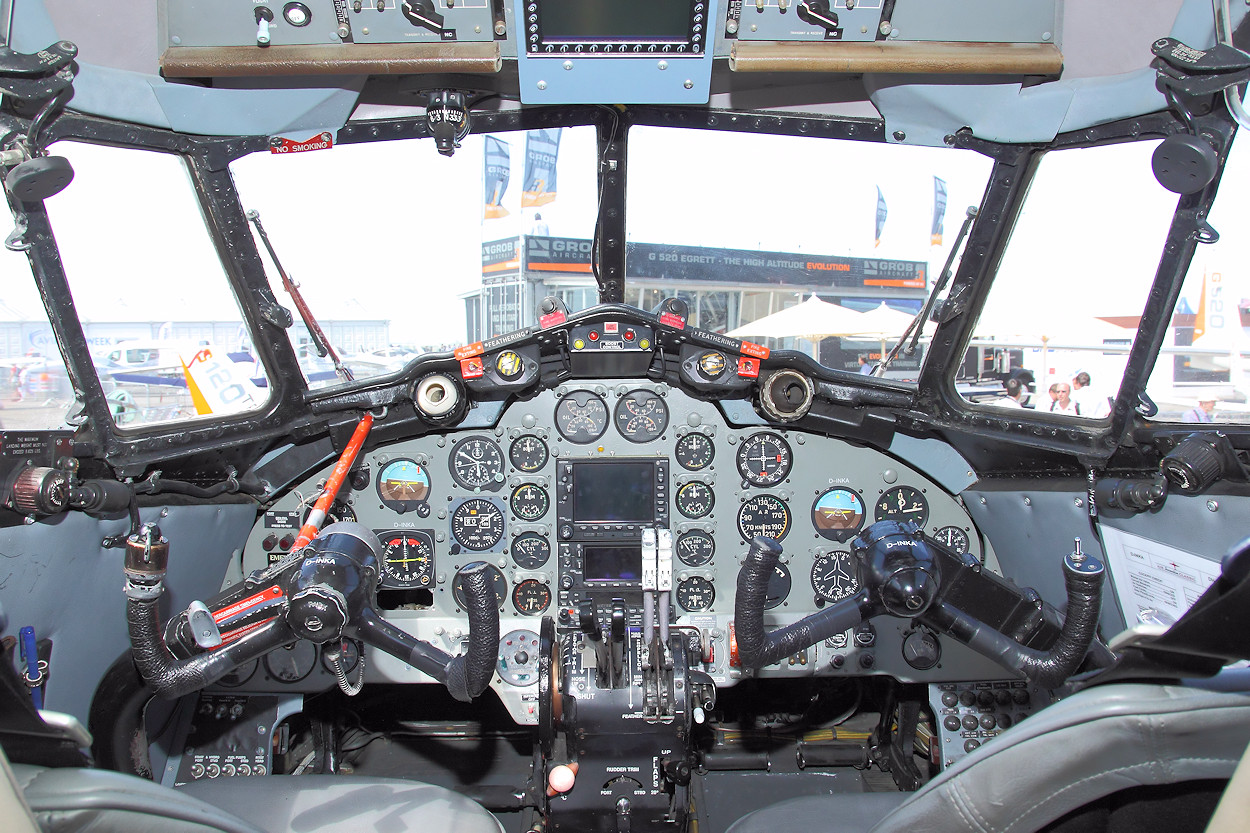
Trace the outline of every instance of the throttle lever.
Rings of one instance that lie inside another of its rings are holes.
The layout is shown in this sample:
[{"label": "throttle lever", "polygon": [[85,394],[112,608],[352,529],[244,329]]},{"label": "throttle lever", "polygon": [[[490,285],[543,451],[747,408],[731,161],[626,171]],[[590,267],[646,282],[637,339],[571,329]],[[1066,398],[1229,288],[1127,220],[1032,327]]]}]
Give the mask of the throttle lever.
[{"label": "throttle lever", "polygon": [[596,685],[602,689],[611,688],[613,684],[610,674],[611,667],[608,648],[604,641],[601,627],[599,623],[594,602],[589,600],[584,600],[579,603],[578,613],[580,630],[593,645],[596,656]]}]

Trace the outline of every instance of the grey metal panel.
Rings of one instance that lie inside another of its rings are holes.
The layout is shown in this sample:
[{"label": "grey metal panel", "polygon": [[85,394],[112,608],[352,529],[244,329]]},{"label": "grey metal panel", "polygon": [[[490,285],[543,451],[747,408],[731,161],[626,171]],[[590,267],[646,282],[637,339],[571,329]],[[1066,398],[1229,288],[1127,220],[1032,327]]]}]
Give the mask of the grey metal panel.
[{"label": "grey metal panel", "polygon": [[[968,491],[963,494],[965,506],[980,530],[992,543],[1004,575],[1023,587],[1032,587],[1054,606],[1062,605],[1066,597],[1061,562],[1073,549],[1075,537],[1081,538],[1083,550],[1105,560],[1105,554],[1091,532],[1085,502],[1084,482],[1078,484],[1056,484],[1049,491],[1042,487],[1029,490]],[[1124,629],[1124,619],[1114,598],[1114,589],[1109,581],[1104,586],[1103,608],[1100,623],[1104,637],[1113,636]]]},{"label": "grey metal panel", "polygon": [[[805,23],[796,12],[797,2],[786,2],[787,13],[782,13],[779,0],[766,0],[762,8],[749,0],[742,5],[737,38],[743,40],[825,41],[825,30],[819,26]],[[883,0],[865,0],[852,4],[854,8],[847,10],[845,0],[834,0],[830,4],[831,11],[837,15],[839,24],[842,29],[841,41],[875,41],[881,15]]]},{"label": "grey metal panel", "polygon": [[916,438],[901,434],[895,434],[888,451],[935,480],[946,489],[955,495],[975,484],[977,478],[970,464],[951,446],[938,440]]},{"label": "grey metal panel", "polygon": [[[31,625],[40,639],[51,638],[54,644],[46,694],[47,708],[72,714],[86,724],[92,695],[103,672],[128,646],[120,549],[102,549],[102,538],[128,529],[128,520],[99,521],[77,512],[34,523],[0,530],[0,601],[9,616],[5,635]],[[156,521],[171,544],[167,595],[162,604],[163,615],[185,608],[192,599],[209,597],[217,592],[228,560],[240,550],[255,513],[251,504],[170,507],[165,518],[155,508],[141,511],[142,521]]]},{"label": "grey metal panel", "polygon": [[892,16],[892,24],[898,39],[910,41],[952,41],[1044,43],[1053,41],[1057,28],[1058,9],[1055,0],[898,0]]}]

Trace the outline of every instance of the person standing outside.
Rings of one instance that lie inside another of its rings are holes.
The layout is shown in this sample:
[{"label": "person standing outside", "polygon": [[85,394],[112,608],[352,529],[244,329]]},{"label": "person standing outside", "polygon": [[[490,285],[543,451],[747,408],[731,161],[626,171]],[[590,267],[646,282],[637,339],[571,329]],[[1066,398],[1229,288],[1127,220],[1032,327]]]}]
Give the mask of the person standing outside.
[{"label": "person standing outside", "polygon": [[1111,406],[1108,398],[1095,392],[1091,386],[1091,377],[1088,372],[1080,371],[1074,375],[1071,384],[1071,399],[1079,405],[1081,415],[1086,417],[1099,418],[1107,416],[1110,412]]},{"label": "person standing outside", "polygon": [[1081,414],[1081,406],[1071,398],[1071,387],[1063,383],[1058,383],[1050,388],[1057,398],[1051,403],[1050,411],[1056,413],[1063,413],[1080,416]]},{"label": "person standing outside", "polygon": [[858,358],[859,368],[858,372],[862,375],[872,375],[874,371],[872,364],[868,360],[866,356],[861,354]]},{"label": "person standing outside", "polygon": [[1214,399],[1201,399],[1197,406],[1184,413],[1181,418],[1181,421],[1187,423],[1210,423],[1214,422],[1214,413],[1216,402]]}]

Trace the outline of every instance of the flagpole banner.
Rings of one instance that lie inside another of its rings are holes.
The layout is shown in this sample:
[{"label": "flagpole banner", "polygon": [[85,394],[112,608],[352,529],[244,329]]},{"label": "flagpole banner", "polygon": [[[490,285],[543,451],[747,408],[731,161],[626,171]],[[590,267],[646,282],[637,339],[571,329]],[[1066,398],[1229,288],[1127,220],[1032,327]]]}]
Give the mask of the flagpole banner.
[{"label": "flagpole banner", "polygon": [[943,226],[947,200],[947,190],[945,181],[934,175],[934,187],[935,191],[933,219],[931,233],[931,245],[941,245],[943,238]]},{"label": "flagpole banner", "polygon": [[484,182],[484,219],[495,219],[507,216],[510,212],[502,206],[502,201],[507,189],[510,177],[510,157],[508,144],[494,136],[486,136],[484,146],[485,171]]},{"label": "flagpole banner", "polygon": [[555,201],[557,194],[557,161],[562,128],[530,130],[527,134],[525,171],[521,207],[536,207]]},{"label": "flagpole banner", "polygon": [[877,201],[874,248],[880,245],[882,232],[888,213],[886,204],[883,195],[879,186],[877,188]]}]

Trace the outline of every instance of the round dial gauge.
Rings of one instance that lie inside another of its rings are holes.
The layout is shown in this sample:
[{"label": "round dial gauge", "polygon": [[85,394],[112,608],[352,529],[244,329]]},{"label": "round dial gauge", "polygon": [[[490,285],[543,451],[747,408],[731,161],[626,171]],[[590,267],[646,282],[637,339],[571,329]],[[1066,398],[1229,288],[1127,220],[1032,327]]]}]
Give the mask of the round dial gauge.
[{"label": "round dial gauge", "polygon": [[534,532],[526,532],[516,538],[512,543],[511,549],[513,561],[523,570],[536,570],[542,567],[548,560],[551,554],[550,545],[546,538]]},{"label": "round dial gauge", "polygon": [[811,579],[813,588],[818,596],[830,602],[838,602],[855,594],[860,588],[856,563],[852,554],[846,551],[837,550],[819,554],[815,557],[811,573]]},{"label": "round dial gauge", "polygon": [[676,588],[675,595],[677,603],[685,610],[689,612],[697,612],[710,609],[715,600],[715,590],[712,581],[701,576],[692,576],[680,582]]},{"label": "round dial gauge", "polygon": [[736,457],[738,470],[743,479],[751,485],[763,487],[775,485],[785,479],[791,469],[792,453],[789,445],[781,435],[773,432],[759,432],[741,441]]},{"label": "round dial gauge", "polygon": [[748,499],[739,510],[737,520],[739,531],[745,541],[749,541],[758,536],[771,538],[777,541],[783,540],[789,532],[791,524],[791,515],[788,507],[782,500],[772,495],[762,494]]},{"label": "round dial gauge", "polygon": [[918,489],[908,486],[898,486],[885,491],[875,505],[876,520],[911,521],[922,527],[926,522],[928,517],[928,505],[924,496]]},{"label": "round dial gauge", "polygon": [[[502,608],[508,594],[507,582],[502,573],[492,565],[488,565],[487,575],[495,595],[498,607]],[[456,604],[462,609],[467,609],[467,598],[463,584],[463,573],[458,571],[454,578],[452,588]]]},{"label": "round dial gauge", "polygon": [[774,566],[773,571],[769,578],[766,594],[764,609],[772,609],[783,603],[791,591],[792,583],[790,573],[785,565],[779,563]]},{"label": "round dial gauge", "polygon": [[698,481],[692,481],[679,488],[676,494],[675,503],[677,509],[683,516],[694,519],[706,516],[712,511],[715,501],[714,494],[710,486]]},{"label": "round dial gauge", "polygon": [[706,468],[713,460],[715,447],[710,438],[703,434],[698,432],[687,434],[678,441],[675,448],[675,459],[685,470],[696,471]]},{"label": "round dial gauge", "polygon": [[490,500],[475,497],[462,503],[451,514],[451,532],[454,539],[465,548],[476,551],[483,551],[494,547],[502,538],[504,531],[504,515],[498,506]]},{"label": "round dial gauge", "polygon": [[431,488],[431,482],[427,468],[410,459],[396,459],[384,466],[379,474],[376,486],[379,497],[387,508],[400,512],[414,510],[421,504],[427,503]]},{"label": "round dial gauge", "polygon": [[516,487],[513,491],[510,498],[510,506],[513,514],[524,521],[535,521],[545,515],[550,505],[548,493],[542,488],[534,484],[525,483]]},{"label": "round dial gauge", "polygon": [[540,656],[540,643],[538,635],[528,630],[516,630],[506,634],[501,638],[497,669],[500,676],[504,681],[514,686],[522,687],[534,684],[538,679],[538,663]]},{"label": "round dial gauge", "polygon": [[717,379],[726,369],[726,360],[724,354],[713,351],[709,351],[700,355],[697,361],[698,374],[704,379],[710,381]]},{"label": "round dial gauge", "polygon": [[615,408],[615,421],[617,429],[626,440],[636,443],[648,442],[659,438],[667,426],[669,417],[668,408],[662,399],[653,392],[642,390],[637,390],[629,393],[620,399]]},{"label": "round dial gauge", "polygon": [[970,549],[970,539],[965,530],[957,526],[944,526],[933,533],[933,537],[939,542],[956,552],[962,554],[968,553]]},{"label": "round dial gauge", "polygon": [[571,442],[582,444],[593,442],[601,437],[607,429],[608,417],[608,409],[603,399],[596,395],[585,391],[574,391],[560,401],[555,410],[556,429],[563,437]]},{"label": "round dial gauge", "polygon": [[515,439],[509,447],[509,460],[515,468],[523,472],[532,473],[539,471],[545,466],[549,458],[549,449],[545,442],[537,436],[531,435],[524,435]]},{"label": "round dial gauge", "polygon": [[709,563],[713,558],[715,551],[714,539],[709,535],[700,531],[691,531],[680,536],[675,543],[674,548],[680,561],[690,567],[700,567]]},{"label": "round dial gauge", "polygon": [[429,587],[432,583],[434,556],[433,536],[427,531],[401,530],[382,534],[380,538],[383,544],[383,559],[384,581],[388,586],[413,587]]},{"label": "round dial gauge", "polygon": [[546,584],[533,578],[520,581],[513,589],[512,597],[514,606],[521,615],[540,615],[548,609],[552,599],[551,588]]},{"label": "round dial gauge", "polygon": [[854,536],[863,524],[865,513],[865,507],[859,495],[849,489],[837,488],[826,491],[817,498],[813,505],[811,514],[814,527],[817,533],[826,539],[843,542]]},{"label": "round dial gauge", "polygon": [[301,639],[290,645],[274,649],[264,656],[263,663],[268,674],[279,682],[292,683],[302,680],[312,672],[317,661],[319,648],[314,643]]},{"label": "round dial gauge", "polygon": [[458,441],[453,447],[449,456],[449,465],[452,476],[457,484],[466,489],[497,488],[503,480],[503,469],[502,452],[498,445],[487,437],[479,436],[471,436]]}]

